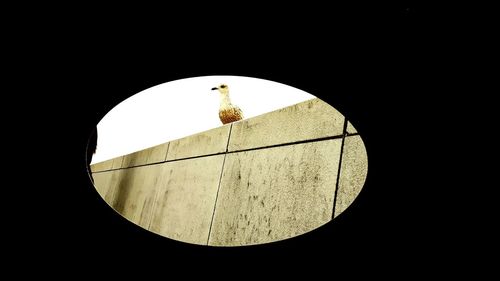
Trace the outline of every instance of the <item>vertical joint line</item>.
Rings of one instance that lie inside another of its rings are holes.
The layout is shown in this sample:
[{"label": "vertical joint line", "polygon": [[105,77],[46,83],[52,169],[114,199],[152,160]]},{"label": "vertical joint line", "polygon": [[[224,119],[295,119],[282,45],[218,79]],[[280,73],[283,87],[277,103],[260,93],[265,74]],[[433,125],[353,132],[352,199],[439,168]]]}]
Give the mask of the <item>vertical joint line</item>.
[{"label": "vertical joint line", "polygon": [[164,161],[167,161],[168,153],[169,151],[170,141],[167,146],[167,151],[165,155]]},{"label": "vertical joint line", "polygon": [[[111,188],[112,186],[111,202],[107,203],[114,208],[115,206],[115,196],[117,191],[118,185],[117,181],[120,179],[121,175],[121,171],[119,170],[115,170],[110,173],[110,177],[109,184]],[[113,178],[115,178],[117,182],[113,183]],[[118,177],[117,180],[116,177],[117,177]]]},{"label": "vertical joint line", "polygon": [[228,138],[226,146],[226,148],[225,152],[227,153],[228,151],[228,147],[230,140],[232,129],[233,123],[231,123],[230,126]]},{"label": "vertical joint line", "polygon": [[125,157],[126,156],[122,156],[121,158],[121,162],[120,163],[119,168],[116,169],[122,169],[123,168],[123,164]]},{"label": "vertical joint line", "polygon": [[[155,196],[154,194],[153,200],[150,217],[149,222],[147,228],[149,231],[151,228],[151,227],[155,214],[157,204],[156,204],[158,197],[158,195],[160,188],[157,187],[155,191]],[[158,184],[159,179],[157,177],[155,184],[154,182],[154,186],[158,186],[157,182]]]},{"label": "vertical joint line", "polygon": [[221,184],[222,177],[224,170],[225,162],[228,150],[228,147],[231,135],[233,122],[232,124],[231,122],[230,126],[227,144],[226,145],[226,149],[224,155],[221,171],[219,179],[217,191],[215,200],[214,205],[212,216],[210,224],[209,229],[207,240],[207,245],[209,245],[209,242],[211,234],[211,230],[213,223],[215,213],[218,197],[219,192]]},{"label": "vertical joint line", "polygon": [[[155,194],[154,196],[152,208],[151,212],[150,219],[147,229],[150,230],[154,217],[157,205],[156,203],[160,192],[159,193],[160,188],[156,188]],[[164,161],[165,161],[166,161],[168,154],[170,143],[171,142],[168,142],[167,147],[167,151],[165,155]],[[154,185],[154,186],[158,186],[157,183],[159,179],[157,179],[157,181]],[[160,164],[162,163],[157,163]]]},{"label": "vertical joint line", "polygon": [[339,186],[339,182],[340,178],[342,161],[345,138],[347,133],[347,128],[348,120],[344,116],[344,120],[342,137],[339,160],[337,177],[333,203],[332,218],[333,220],[335,216],[335,211],[337,202],[337,198]]}]

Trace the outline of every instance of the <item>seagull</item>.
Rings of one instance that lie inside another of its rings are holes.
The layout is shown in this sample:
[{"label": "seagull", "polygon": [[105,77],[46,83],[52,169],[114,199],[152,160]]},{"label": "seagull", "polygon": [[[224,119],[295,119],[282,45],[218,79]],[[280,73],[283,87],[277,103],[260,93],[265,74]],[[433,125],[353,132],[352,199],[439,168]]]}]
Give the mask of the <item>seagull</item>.
[{"label": "seagull", "polygon": [[212,88],[211,90],[218,90],[220,93],[220,100],[219,117],[222,123],[226,124],[244,119],[243,118],[243,114],[240,108],[232,104],[229,97],[229,89],[226,84],[222,84],[217,87]]}]

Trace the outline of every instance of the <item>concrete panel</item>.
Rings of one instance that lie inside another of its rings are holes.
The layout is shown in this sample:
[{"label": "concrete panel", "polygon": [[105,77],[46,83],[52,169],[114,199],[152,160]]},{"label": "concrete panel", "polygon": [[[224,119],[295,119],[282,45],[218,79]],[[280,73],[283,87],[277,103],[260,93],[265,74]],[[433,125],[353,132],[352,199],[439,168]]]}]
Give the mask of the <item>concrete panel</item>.
[{"label": "concrete panel", "polygon": [[335,139],[316,142],[227,154],[210,237],[209,245],[226,246],[233,246],[265,243],[284,239],[308,232],[330,221],[332,217],[333,203],[340,155],[341,139]]},{"label": "concrete panel", "polygon": [[123,160],[124,156],[121,156],[113,159],[112,169],[118,169],[122,167]]},{"label": "concrete panel", "polygon": [[170,162],[160,165],[164,167],[162,171],[163,178],[158,190],[158,195],[156,201],[154,214],[150,230],[161,235],[177,240],[190,243],[206,245],[216,197],[224,156],[224,155],[213,156]]},{"label": "concrete panel", "polygon": [[91,167],[91,171],[94,172],[110,170],[112,169],[113,161],[113,159],[112,159],[93,164],[89,167]]},{"label": "concrete panel", "polygon": [[130,154],[123,156],[123,160],[120,167],[125,168],[139,166],[147,164],[156,163],[165,161],[166,156],[169,144],[170,143],[165,143],[159,145],[142,150],[134,152]]},{"label": "concrete panel", "polygon": [[341,135],[343,130],[344,118],[339,112],[328,104],[316,98],[301,103],[259,116],[237,122],[233,124],[229,145],[229,151],[273,145],[310,139]]},{"label": "concrete panel", "polygon": [[343,212],[354,200],[358,195],[362,188],[366,179],[368,166],[366,149],[360,136],[350,136],[345,138],[341,167],[341,171],[339,179],[339,187],[335,209],[335,216],[336,216]]},{"label": "concrete panel", "polygon": [[161,170],[159,165],[152,165],[150,166],[145,166],[120,170],[120,176],[117,178],[111,206],[119,213],[132,222],[144,228],[148,229],[151,220],[153,204],[157,189],[158,180],[161,176]]},{"label": "concrete panel", "polygon": [[120,178],[122,171],[120,170],[113,170],[115,171],[102,172],[93,174],[94,181],[94,185],[96,189],[102,198],[112,207],[114,200],[114,194],[116,185]]},{"label": "concrete panel", "polygon": [[114,171],[111,171],[107,172],[93,173],[94,185],[96,189],[102,198],[108,197],[108,200],[111,199],[110,195],[112,195],[110,191],[112,191],[109,187],[109,183],[111,179],[113,172]]},{"label": "concrete panel", "polygon": [[148,164],[156,163],[165,161],[167,152],[168,150],[169,144],[168,142],[163,144],[162,144],[149,148],[150,152],[147,161]]},{"label": "concrete panel", "polygon": [[348,122],[346,130],[348,134],[352,134],[357,133],[357,131],[350,122]]},{"label": "concrete panel", "polygon": [[230,124],[213,129],[180,139],[171,141],[168,151],[167,160],[179,159],[184,158],[203,155],[225,152],[230,128]]},{"label": "concrete panel", "polygon": [[137,166],[147,164],[147,160],[151,151],[150,149],[145,149],[143,150],[137,151],[127,155],[123,156],[122,168],[125,168]]}]

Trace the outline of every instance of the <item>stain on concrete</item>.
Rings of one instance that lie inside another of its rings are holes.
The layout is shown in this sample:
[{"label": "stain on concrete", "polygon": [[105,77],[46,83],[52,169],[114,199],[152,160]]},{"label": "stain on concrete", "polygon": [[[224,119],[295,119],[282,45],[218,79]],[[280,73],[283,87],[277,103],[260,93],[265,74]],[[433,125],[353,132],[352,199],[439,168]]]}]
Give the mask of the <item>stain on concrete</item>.
[{"label": "stain on concrete", "polygon": [[247,119],[234,123],[232,128],[231,137],[228,148],[231,151],[260,147],[311,139],[342,135],[343,131],[344,116],[331,106],[319,99],[312,99],[307,101],[259,116]]},{"label": "stain on concrete", "polygon": [[158,194],[152,221],[150,226],[150,230],[161,235],[174,239],[190,243],[206,245],[216,197],[224,155],[213,156],[169,162],[160,165],[162,178],[158,180]]},{"label": "stain on concrete", "polygon": [[156,180],[159,175],[160,177],[160,167],[153,165],[151,166],[146,166],[126,169],[122,170],[117,180],[115,187],[114,197],[112,202],[112,206],[116,211],[129,220],[145,228],[149,226],[152,213],[152,209],[156,191]]},{"label": "stain on concrete", "polygon": [[[265,243],[288,238],[310,231],[330,221],[333,209],[333,199],[338,168],[341,140],[337,139],[314,143],[310,143],[229,154],[227,156],[210,236],[209,245],[229,245],[233,246]],[[247,188],[234,188],[234,183],[244,183]],[[240,169],[242,177],[240,181],[234,179],[239,173],[233,169]],[[268,179],[269,184],[261,184],[264,178]],[[229,232],[227,226],[231,226],[235,229]],[[240,214],[247,214],[246,218],[241,218]],[[268,234],[272,230],[272,241]]]},{"label": "stain on concrete", "polygon": [[231,126],[227,125],[210,130],[170,142],[170,146],[168,150],[167,160],[172,160],[198,156],[225,152]]},{"label": "stain on concrete", "polygon": [[93,173],[94,180],[94,184],[99,194],[111,207],[114,200],[114,194],[116,182],[116,179],[119,175],[120,171],[109,171],[107,172]]},{"label": "stain on concrete", "polygon": [[89,167],[91,167],[91,171],[94,172],[104,171],[111,170],[112,168],[114,159],[110,159],[105,161],[93,164]]},{"label": "stain on concrete", "polygon": [[339,189],[337,195],[335,210],[335,216],[337,216],[350,206],[361,191],[367,176],[367,170],[368,166],[366,149],[360,135],[355,136],[349,136],[345,138],[342,160],[340,177],[339,178]]},{"label": "stain on concrete", "polygon": [[162,144],[152,147],[148,149],[150,151],[147,160],[147,164],[149,164],[161,162],[165,161],[167,155],[168,149],[170,143],[168,142],[163,144]]}]

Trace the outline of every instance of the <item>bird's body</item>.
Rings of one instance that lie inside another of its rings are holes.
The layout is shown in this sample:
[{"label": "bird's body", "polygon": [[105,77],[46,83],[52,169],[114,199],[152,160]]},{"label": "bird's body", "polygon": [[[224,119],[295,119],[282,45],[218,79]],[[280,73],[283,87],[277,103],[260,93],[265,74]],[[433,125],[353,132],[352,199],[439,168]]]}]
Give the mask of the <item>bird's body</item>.
[{"label": "bird's body", "polygon": [[242,110],[235,106],[234,107],[226,109],[220,109],[219,112],[219,117],[222,123],[225,124],[241,120],[243,119]]},{"label": "bird's body", "polygon": [[222,123],[226,124],[241,120],[243,119],[243,114],[241,109],[237,106],[231,103],[229,96],[229,90],[227,85],[223,84],[218,87],[211,89],[214,90],[218,90],[220,93],[220,98],[219,117]]}]

